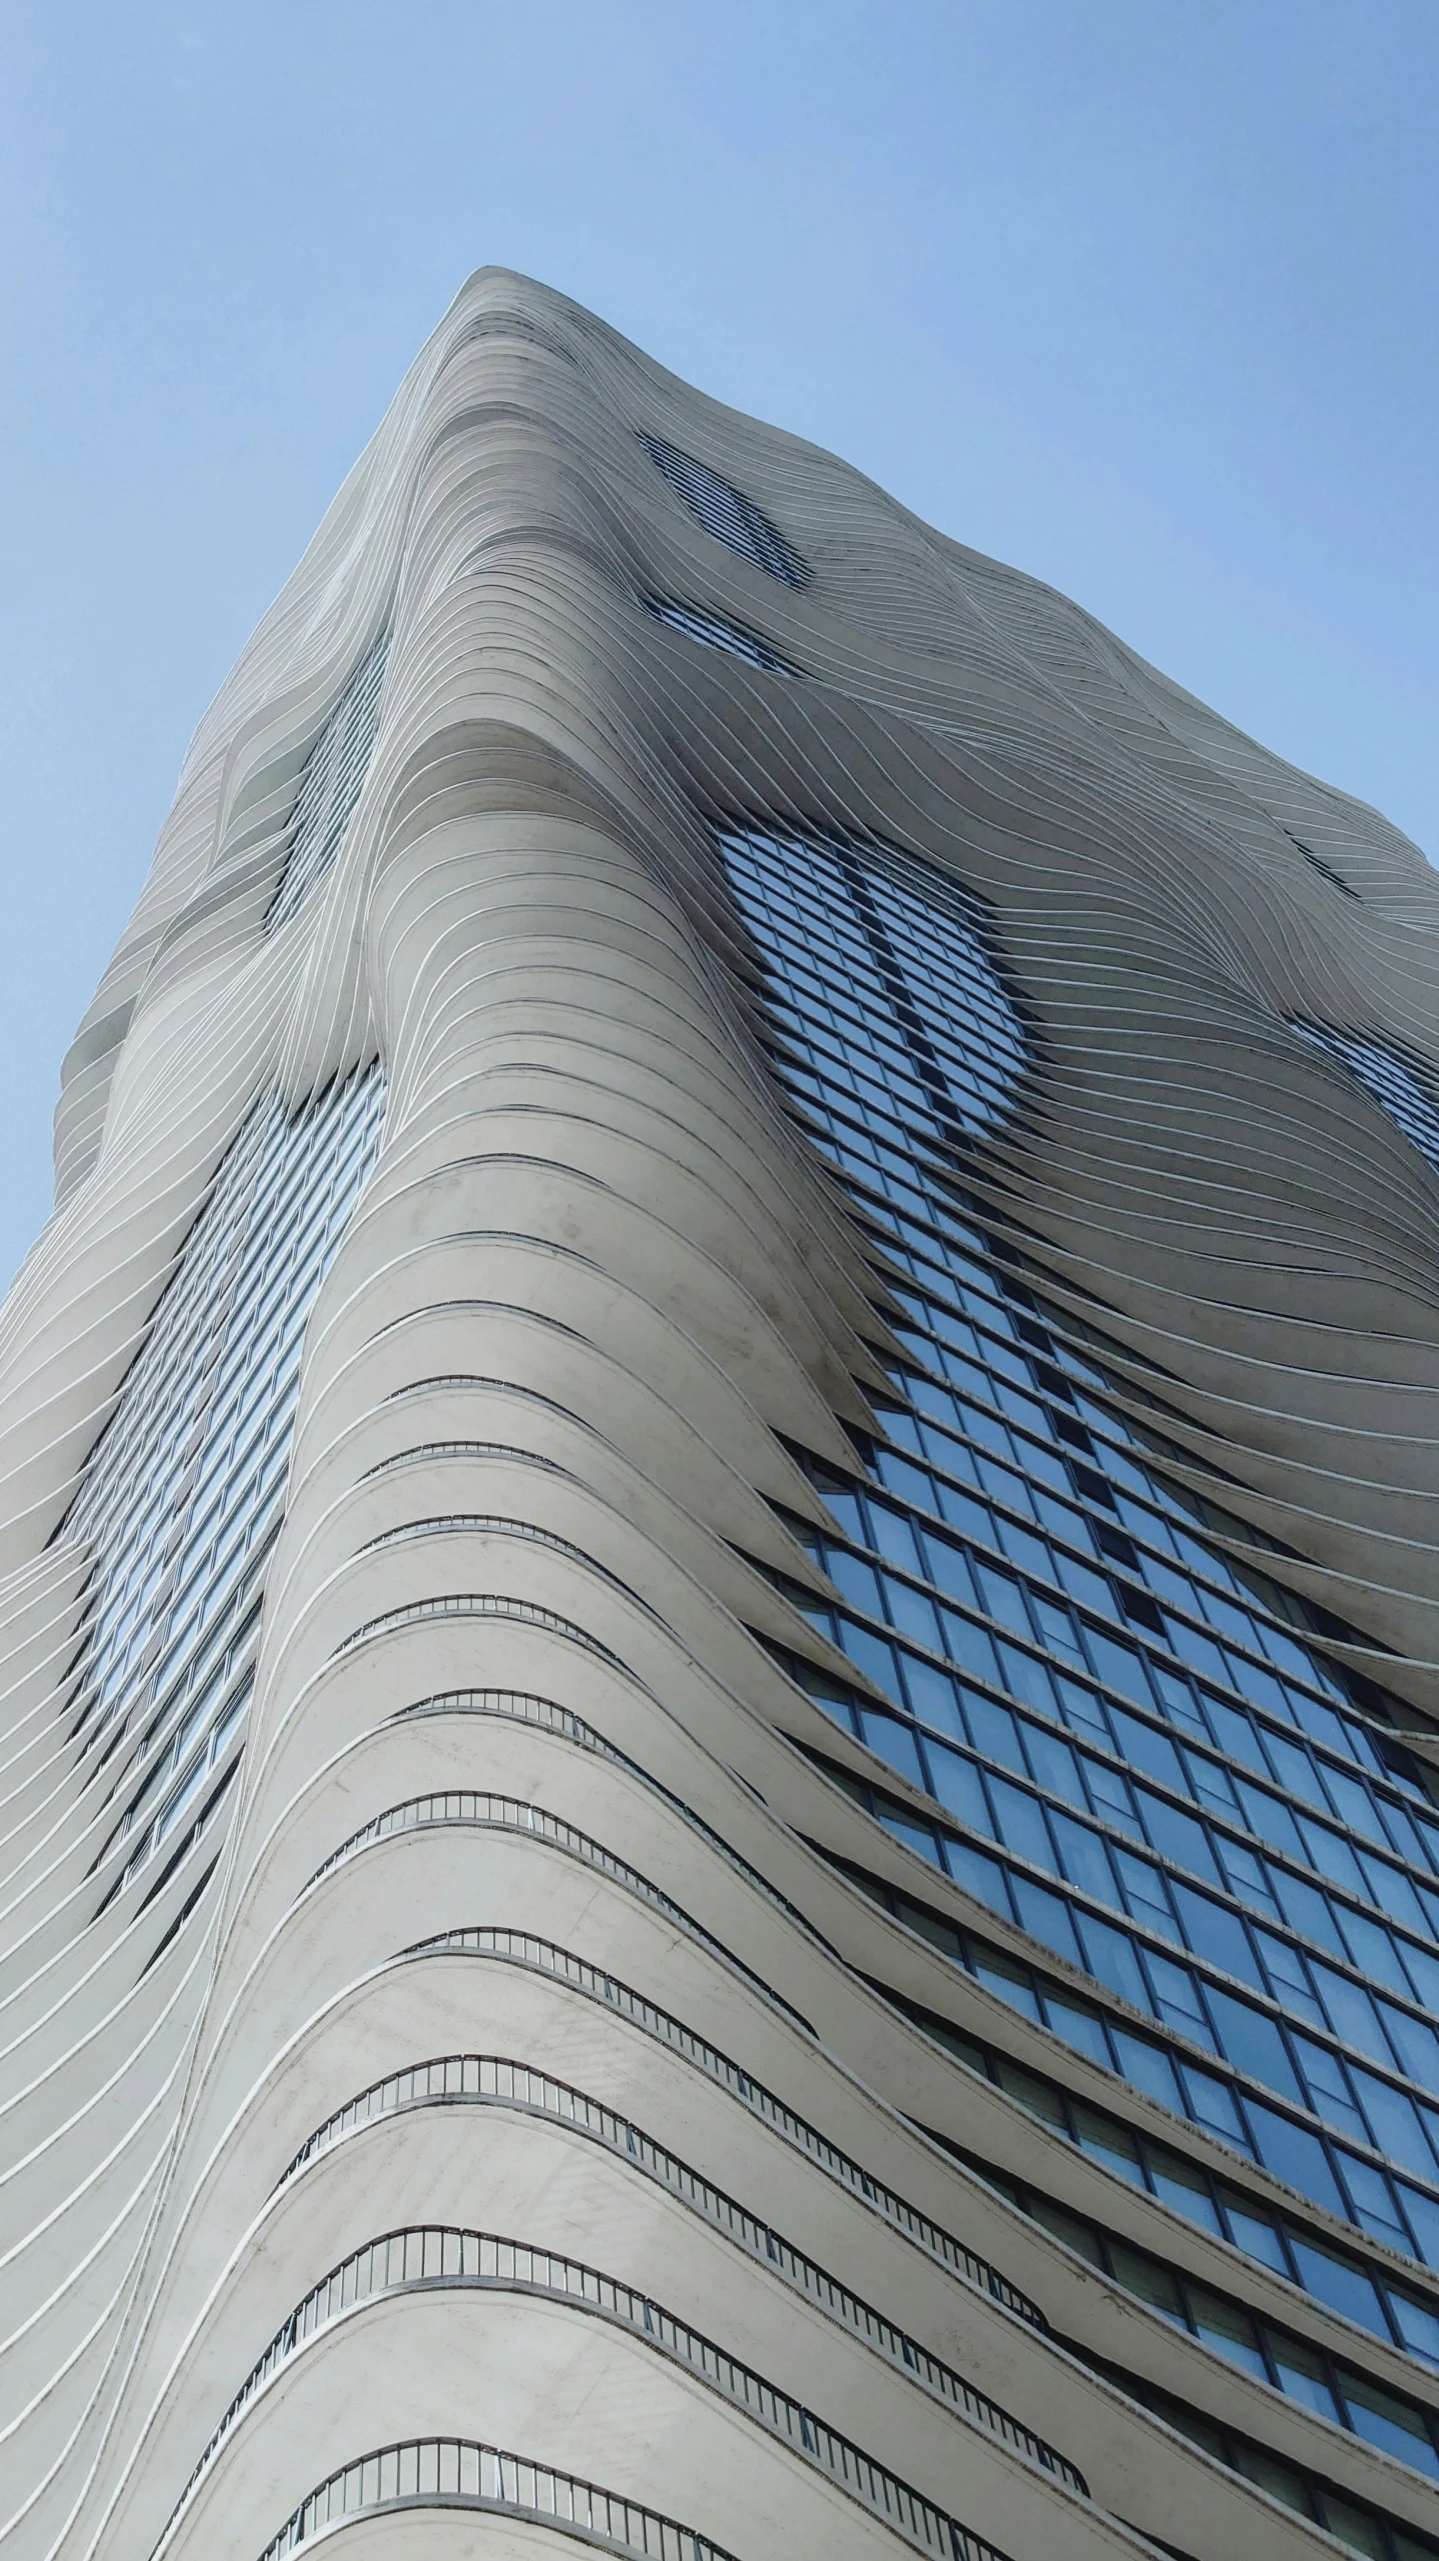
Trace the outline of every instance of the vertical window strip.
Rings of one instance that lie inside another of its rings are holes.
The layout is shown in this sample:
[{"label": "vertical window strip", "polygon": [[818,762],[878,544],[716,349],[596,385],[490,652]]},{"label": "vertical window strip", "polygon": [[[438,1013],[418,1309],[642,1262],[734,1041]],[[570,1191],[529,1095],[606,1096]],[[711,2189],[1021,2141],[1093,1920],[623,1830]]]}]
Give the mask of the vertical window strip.
[{"label": "vertical window strip", "polygon": [[75,1731],[87,1756],[121,1757],[129,1794],[105,1847],[131,1842],[121,1884],[172,1835],[241,1731],[258,1628],[265,1559],[282,1509],[304,1322],[378,1148],[385,1087],[378,1064],[347,1079],[292,1117],[278,1102],[258,1102],[231,1147],[185,1245],[60,1534],[87,1542],[95,1558],[90,1609],[74,1671]]},{"label": "vertical window strip", "polygon": [[264,922],[269,932],[289,921],[336,858],[362,787],[374,741],[388,650],[388,632],[381,633],[348,683],[307,758],[290,822],[290,841],[283,873]]}]

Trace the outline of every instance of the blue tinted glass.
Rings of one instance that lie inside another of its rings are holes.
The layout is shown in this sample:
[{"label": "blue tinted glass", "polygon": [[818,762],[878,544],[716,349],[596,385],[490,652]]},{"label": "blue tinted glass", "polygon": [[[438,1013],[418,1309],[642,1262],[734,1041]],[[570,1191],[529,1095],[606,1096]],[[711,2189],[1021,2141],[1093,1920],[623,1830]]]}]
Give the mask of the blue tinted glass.
[{"label": "blue tinted glass", "polygon": [[1085,1967],[1085,1956],[1077,1935],[1071,1910],[1062,1897],[1041,1886],[1031,1878],[1016,1875],[1011,1880],[1011,1893],[1016,1919],[1031,1935],[1081,1969]]},{"label": "blue tinted glass", "polygon": [[988,1790],[1000,1838],[1011,1851],[1037,1866],[1053,1869],[1054,1857],[1043,1813],[1036,1800],[1025,1791],[998,1777],[990,1777]]},{"label": "blue tinted glass", "polygon": [[1408,1066],[1398,1050],[1370,1037],[1297,1020],[1291,1027],[1302,1038],[1340,1063],[1364,1088],[1435,1171],[1439,1171],[1439,1112],[1419,1061]]},{"label": "blue tinted glass", "polygon": [[[1433,2075],[1435,2046],[1408,2003],[1434,2004],[1439,1956],[1391,1934],[1390,1921],[1433,1941],[1439,1901],[1392,1858],[1431,1860],[1429,1817],[1399,1800],[1370,1737],[1347,1710],[1345,1677],[1299,1635],[1306,1611],[1206,1542],[1199,1505],[1155,1471],[1148,1446],[1110,1401],[1102,1366],[1057,1329],[952,1195],[958,1149],[987,1138],[1013,1110],[1029,1065],[1025,1032],[1005,985],[985,911],[950,879],[894,850],[755,827],[723,838],[737,895],[768,969],[775,1013],[864,1201],[921,1287],[908,1294],[905,1336],[921,1369],[905,1380],[925,1421],[897,1414],[877,1467],[894,1500],[872,1513],[869,1535],[897,1569],[879,1588],[863,1558],[828,1555],[862,1619],[884,1618],[923,1648],[903,1660],[854,1617],[838,1621],[838,1639],[881,1687],[1049,1795],[1048,1816],[1025,1787],[995,1778],[987,1800],[970,1766],[932,1747],[930,1786],[966,1825],[1001,1829],[1015,1856],[1156,1934],[1185,1913],[1194,1971],[1094,1918],[1109,1982],[1122,1965],[1147,2006],[1179,2035],[1223,2048],[1236,2067],[1367,2144],[1382,2112],[1411,2162],[1429,2142],[1421,2117],[1380,2077],[1361,2102],[1344,2061],[1322,2042],[1329,2028],[1391,2070]],[[1284,2149],[1312,2194],[1413,2244],[1389,2181],[1337,2188],[1326,2148],[1272,2111],[1255,2113],[1272,2154]],[[1091,1922],[1018,1867],[1005,1891],[1031,1935],[1069,1954]],[[1251,2138],[1232,2088],[1185,2065],[1178,2102],[1243,2149]],[[1296,2019],[1293,2047],[1268,2010],[1199,1980],[1216,1964]],[[1117,2059],[1121,2032],[1080,2011],[1055,2031]],[[1044,1719],[1118,1751],[1142,1787],[1060,1741]],[[917,1766],[908,1729],[874,1727],[893,1767]],[[1321,1996],[1289,1929],[1332,1956]],[[1387,1993],[1382,2013],[1343,1969],[1351,1962]],[[1076,1810],[1083,1798],[1116,1837],[1113,1852]],[[1021,1731],[986,1689],[999,1688],[1026,1713]],[[863,1510],[851,1503],[841,1524],[862,1545]],[[1208,1738],[1232,1768],[1174,1738]],[[921,1450],[942,1473],[931,1478],[912,1463]],[[998,1864],[984,1867],[996,1909]],[[879,1214],[880,1183],[896,1210]]]},{"label": "blue tinted glass", "polygon": [[[1411,2352],[1439,2365],[1439,2312],[1416,2302],[1395,2289],[1389,2294],[1401,2343]],[[1307,2278],[1316,2294],[1321,2290],[1318,2284]],[[1369,2321],[1368,2326],[1377,2327],[1377,2322]],[[1349,2317],[1366,2318],[1361,2313]]]},{"label": "blue tinted glass", "polygon": [[1147,1790],[1139,1790],[1140,1806],[1145,1829],[1152,1845],[1173,1863],[1219,1883],[1219,1872],[1207,1833],[1199,1822]]},{"label": "blue tinted glass", "polygon": [[295,1406],[292,1372],[276,1351],[280,1331],[297,1346],[318,1285],[377,1147],[385,1085],[377,1069],[348,1080],[292,1116],[277,1103],[258,1103],[223,1160],[122,1388],[114,1415],[91,1454],[64,1535],[84,1539],[95,1561],[92,1613],[74,1675],[86,1751],[103,1739],[108,1757],[133,1733],[122,1810],[101,1858],[126,1843],[117,1892],[199,1799],[222,1754],[238,1736],[256,1640],[264,1563],[278,1523]]},{"label": "blue tinted glass", "polygon": [[897,1718],[884,1716],[866,1707],[859,1712],[862,1737],[869,1746],[918,1787],[925,1788],[928,1780],[921,1762],[915,1730]]}]

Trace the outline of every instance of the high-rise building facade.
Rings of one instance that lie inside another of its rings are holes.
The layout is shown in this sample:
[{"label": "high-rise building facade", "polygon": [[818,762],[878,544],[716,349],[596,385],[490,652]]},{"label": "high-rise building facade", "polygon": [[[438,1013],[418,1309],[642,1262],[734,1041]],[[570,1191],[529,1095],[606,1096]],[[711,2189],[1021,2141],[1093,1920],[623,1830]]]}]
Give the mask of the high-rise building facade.
[{"label": "high-rise building facade", "polygon": [[869,2555],[1439,2560],[1438,896],[1421,856],[1380,818],[1241,737],[1055,593],[936,535],[835,459],[702,399],[558,295],[487,269],[461,293],[196,736],[146,889],[64,1068],[55,1212],[0,1314],[6,1816],[0,1938],[1,2548],[19,2561],[265,2561],[343,2532],[361,2554]]}]

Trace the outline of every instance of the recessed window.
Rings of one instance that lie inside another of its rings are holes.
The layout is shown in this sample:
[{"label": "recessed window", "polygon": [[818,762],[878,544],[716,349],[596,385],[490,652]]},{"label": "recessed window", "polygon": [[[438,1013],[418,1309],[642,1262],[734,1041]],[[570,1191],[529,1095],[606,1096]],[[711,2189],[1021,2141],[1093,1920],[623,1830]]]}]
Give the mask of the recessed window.
[{"label": "recessed window", "polygon": [[646,598],[647,608],[656,619],[691,638],[739,658],[756,667],[792,677],[799,673],[762,635],[711,610],[657,597]]},{"label": "recessed window", "polygon": [[1341,1032],[1331,1027],[1296,1021],[1291,1027],[1304,1041],[1328,1054],[1351,1072],[1431,1167],[1439,1173],[1439,1101],[1429,1081],[1428,1071],[1407,1064],[1395,1049],[1369,1037]]},{"label": "recessed window", "polygon": [[335,859],[359,796],[374,741],[388,648],[388,634],[382,632],[354,673],[315,743],[305,765],[290,822],[290,840],[283,874],[264,922],[269,932],[288,922]]},{"label": "recessed window", "polygon": [[86,1627],[73,1668],[74,1734],[107,1754],[138,1733],[133,1785],[106,1849],[123,1833],[128,1843],[127,1878],[171,1835],[238,1733],[258,1633],[265,1558],[283,1509],[304,1322],[377,1150],[386,1084],[375,1064],[291,1114],[277,1098],[261,1098],[236,1136],[181,1252],[64,1524],[64,1536],[87,1543],[94,1565]]},{"label": "recessed window", "polygon": [[651,459],[682,502],[708,533],[757,567],[794,589],[808,585],[812,571],[763,511],[734,486],[708,466],[664,440],[640,430],[640,439]]},{"label": "recessed window", "polygon": [[1001,1125],[1010,1116],[1029,1055],[1024,1025],[996,963],[986,912],[959,881],[898,848],[818,830],[805,833],[753,823],[720,830],[719,845],[733,891],[769,967],[782,970],[791,951],[820,972],[839,997],[835,1026],[847,1049],[852,1090],[900,1113],[909,1136],[945,1148],[956,1137],[974,1139]]},{"label": "recessed window", "polygon": [[1345,877],[1331,864],[1296,837],[1291,836],[1291,840],[1309,867],[1338,891],[1352,900],[1359,901],[1359,893]]}]

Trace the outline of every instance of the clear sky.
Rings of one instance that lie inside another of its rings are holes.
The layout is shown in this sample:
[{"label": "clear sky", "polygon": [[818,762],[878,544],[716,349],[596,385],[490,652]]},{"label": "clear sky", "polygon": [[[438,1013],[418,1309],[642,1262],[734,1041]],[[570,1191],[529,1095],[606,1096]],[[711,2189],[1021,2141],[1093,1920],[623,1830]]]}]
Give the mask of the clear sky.
[{"label": "clear sky", "polygon": [[1163,668],[1278,751],[1366,798],[1439,856],[1436,411],[1439,407],[1439,0],[124,0],[0,0],[0,387],[4,930],[0,935],[1,1281],[49,1209],[49,1123],[63,1051],[140,886],[189,733],[455,289],[478,263],[506,262],[568,291],[703,389],[834,447],[939,526],[1066,589]]}]

